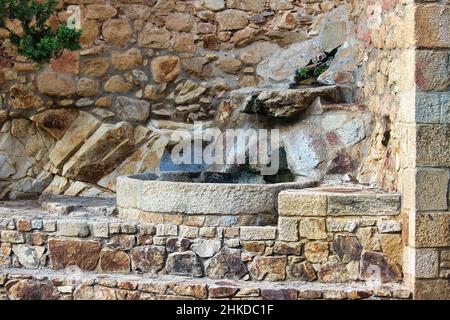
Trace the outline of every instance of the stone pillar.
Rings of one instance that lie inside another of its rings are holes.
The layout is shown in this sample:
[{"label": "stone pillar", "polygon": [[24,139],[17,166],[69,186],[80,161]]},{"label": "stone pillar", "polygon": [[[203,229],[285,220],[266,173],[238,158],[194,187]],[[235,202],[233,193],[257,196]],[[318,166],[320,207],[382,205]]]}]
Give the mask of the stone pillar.
[{"label": "stone pillar", "polygon": [[405,280],[412,288],[415,299],[450,299],[450,213],[449,209],[450,199],[449,181],[450,173],[450,54],[450,1],[443,0],[422,2],[416,1],[415,10],[415,51],[413,56],[415,77],[415,93],[404,106],[408,119],[403,119],[407,128],[402,134],[401,143],[402,152],[399,185],[403,198],[403,212],[406,226],[404,234],[405,246],[404,266]]}]

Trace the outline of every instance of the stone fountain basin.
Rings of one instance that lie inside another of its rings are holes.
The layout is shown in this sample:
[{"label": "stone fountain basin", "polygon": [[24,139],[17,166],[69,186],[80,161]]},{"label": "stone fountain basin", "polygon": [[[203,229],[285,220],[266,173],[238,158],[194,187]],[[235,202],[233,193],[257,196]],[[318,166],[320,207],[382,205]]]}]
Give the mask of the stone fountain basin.
[{"label": "stone fountain basin", "polygon": [[156,213],[205,214],[226,215],[251,214],[277,214],[278,195],[281,191],[289,189],[300,189],[315,186],[315,181],[305,178],[296,179],[296,181],[270,184],[258,183],[240,183],[232,181],[225,177],[221,178],[220,174],[216,174],[206,177],[198,173],[165,173],[160,175],[152,174],[145,174],[119,177],[117,181],[117,205],[119,209],[136,209],[147,212]]}]

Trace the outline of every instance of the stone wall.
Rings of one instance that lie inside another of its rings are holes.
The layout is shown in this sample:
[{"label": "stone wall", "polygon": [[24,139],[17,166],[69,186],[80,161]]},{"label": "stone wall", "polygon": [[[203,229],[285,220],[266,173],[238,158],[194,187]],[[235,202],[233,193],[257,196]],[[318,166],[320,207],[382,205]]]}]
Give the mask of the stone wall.
[{"label": "stone wall", "polygon": [[359,8],[358,37],[362,54],[359,60],[363,89],[360,94],[361,98],[367,101],[374,116],[375,124],[370,151],[361,170],[361,181],[367,181],[391,190],[397,189],[402,195],[402,209],[404,252],[404,269],[406,282],[413,288],[415,299],[448,299],[450,291],[448,276],[448,248],[450,244],[449,221],[449,156],[450,145],[448,121],[449,105],[448,92],[450,83],[449,72],[449,34],[448,27],[450,14],[448,1],[407,1],[354,1],[354,8]]},{"label": "stone wall", "polygon": [[[163,152],[170,143],[161,133],[167,129],[192,129],[193,121],[204,121],[207,126],[227,127],[239,124],[228,98],[230,91],[244,87],[273,87],[290,83],[297,68],[305,65],[317,54],[341,45],[336,61],[323,76],[324,83],[347,86],[344,102],[353,101],[353,88],[357,85],[353,52],[355,25],[349,17],[350,7],[340,0],[330,1],[259,0],[251,1],[232,0],[176,1],[172,0],[138,1],[68,0],[60,4],[60,12],[51,21],[66,21],[71,4],[80,7],[82,15],[83,49],[76,52],[66,52],[46,65],[36,66],[17,55],[6,39],[7,29],[1,32],[4,51],[22,62],[0,68],[1,97],[0,104],[0,197],[18,198],[46,192],[85,196],[94,195],[109,196],[114,189],[117,176],[158,170]],[[369,152],[365,138],[371,135],[370,112],[363,104],[335,104],[321,106],[320,102],[295,124],[284,124],[283,142],[287,147],[290,169],[296,174],[310,177],[354,181],[362,158]],[[363,177],[372,176],[372,162],[363,169]],[[384,114],[370,109],[380,119],[384,119]],[[295,158],[307,158],[297,164]]]},{"label": "stone wall", "polygon": [[357,26],[356,39],[358,74],[358,79],[361,83],[361,87],[357,95],[359,99],[367,104],[373,116],[373,130],[368,154],[363,163],[358,177],[361,182],[371,184],[389,190],[397,190],[401,158],[406,156],[401,153],[409,147],[403,148],[411,134],[406,127],[398,125],[402,120],[411,116],[409,106],[414,99],[414,66],[412,61],[414,53],[414,1],[403,0],[395,1],[353,1],[353,12]]},{"label": "stone wall", "polygon": [[[82,13],[83,49],[74,53],[64,52],[62,56],[38,68],[18,55],[6,39],[8,30],[0,30],[1,45],[5,52],[23,62],[0,66],[0,198],[34,196],[42,192],[87,196],[111,196],[117,176],[158,170],[165,148],[172,143],[164,134],[166,129],[191,128],[197,120],[219,127],[235,126],[256,119],[236,113],[229,101],[230,92],[241,87],[274,87],[290,83],[296,68],[305,65],[314,54],[343,43],[335,63],[323,77],[325,83],[346,86],[345,103],[327,104],[317,100],[297,123],[281,123],[284,143],[293,158],[306,155],[309,161],[289,164],[294,173],[313,177],[361,182],[402,193],[402,215],[372,216],[368,208],[356,214],[359,218],[329,216],[329,212],[302,217],[280,211],[277,228],[273,219],[258,226],[257,219],[242,219],[230,226],[225,219],[214,226],[189,224],[166,236],[186,237],[186,229],[210,240],[206,234],[221,235],[229,248],[241,240],[250,261],[259,255],[261,261],[283,260],[287,269],[280,268],[287,276],[295,269],[303,276],[308,270],[321,280],[325,271],[353,279],[356,263],[339,254],[342,245],[351,253],[358,252],[359,269],[368,256],[398,278],[401,263],[406,278],[417,298],[447,298],[449,293],[450,248],[449,125],[449,1],[419,1],[405,0],[323,1],[267,0],[135,1],[71,0],[60,3],[60,12],[51,21],[66,21],[69,5],[78,5]],[[39,223],[20,231],[14,222],[2,225],[2,255],[20,261],[11,246],[20,245],[43,246],[48,236],[58,235],[53,228],[46,235]],[[146,212],[146,222],[161,225],[160,232],[165,232],[167,225],[187,223],[188,217]],[[241,226],[272,234],[270,239],[241,239],[238,230]],[[160,246],[158,235],[152,235],[152,245]],[[404,260],[399,259],[399,247],[404,243]],[[105,250],[114,249],[102,240]],[[88,224],[89,237],[96,237]],[[297,198],[295,206],[301,206],[302,200]],[[399,224],[404,238],[399,240]],[[46,249],[33,249],[34,255]],[[323,262],[313,262],[326,255]]]},{"label": "stone wall", "polygon": [[[118,203],[119,217],[158,225],[156,234],[161,237],[154,237],[154,241],[167,245],[173,241],[185,245],[184,253],[169,254],[170,261],[178,256],[185,261],[191,260],[198,264],[198,270],[205,270],[206,277],[213,278],[231,277],[239,279],[249,272],[248,279],[257,281],[264,280],[274,281],[299,280],[310,282],[337,283],[357,281],[394,282],[403,280],[402,261],[403,244],[401,234],[402,227],[400,219],[400,199],[398,194],[381,192],[351,187],[319,188],[283,191],[279,194],[278,205],[278,215],[267,215],[264,219],[257,213],[200,214],[193,212],[169,212],[164,213],[145,210],[138,205],[145,202],[145,194],[139,193],[138,203],[129,200],[133,197],[121,189]],[[224,270],[221,260],[230,262]]]},{"label": "stone wall", "polygon": [[409,230],[406,234],[406,242],[405,269],[406,277],[414,289],[416,299],[450,299],[449,263],[450,241],[450,190],[449,186],[450,152],[450,50],[450,34],[447,26],[450,22],[450,6],[448,1],[430,1],[425,3],[416,3],[415,16],[415,34],[416,48],[411,60],[415,65],[415,94],[409,109],[408,126],[414,130],[410,130],[411,147],[407,151],[410,160],[407,169],[403,172],[404,215],[408,218]]},{"label": "stone wall", "polygon": [[[74,201],[82,208],[75,208],[73,203],[64,199],[44,200],[43,205],[47,210],[33,206],[32,202],[23,201],[0,207],[0,236],[1,242],[0,265],[8,268],[37,269],[39,273],[51,270],[62,270],[83,274],[83,272],[156,275],[165,275],[226,280],[246,280],[250,282],[271,281],[302,281],[302,286],[308,287],[307,283],[336,284],[340,283],[351,284],[371,283],[372,287],[387,283],[402,282],[402,248],[399,194],[347,188],[319,188],[285,191],[279,194],[279,216],[276,222],[262,226],[248,217],[236,214],[239,219],[244,218],[244,222],[237,224],[227,216],[219,215],[206,216],[180,213],[146,214],[139,216],[129,216],[129,208],[119,208],[119,216],[111,215],[107,203],[98,203],[96,209],[87,202]],[[85,213],[90,207],[93,212]]]}]

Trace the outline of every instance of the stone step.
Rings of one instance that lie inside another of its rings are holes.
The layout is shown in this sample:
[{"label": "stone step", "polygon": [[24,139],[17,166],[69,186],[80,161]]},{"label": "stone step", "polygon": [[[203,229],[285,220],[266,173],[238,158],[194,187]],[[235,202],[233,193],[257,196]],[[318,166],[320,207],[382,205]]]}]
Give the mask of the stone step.
[{"label": "stone step", "polygon": [[117,215],[115,198],[85,197],[77,197],[61,195],[44,194],[39,198],[39,202],[42,208],[49,213],[54,214],[70,215],[87,214],[98,215],[113,216]]},{"label": "stone step", "polygon": [[356,216],[395,216],[399,214],[401,202],[399,193],[391,193],[362,186],[348,185],[327,185],[313,188],[294,190],[288,190],[280,192],[278,200],[278,212],[280,216],[331,216],[335,217]]},{"label": "stone step", "polygon": [[117,216],[116,203],[115,198],[102,198],[80,197],[75,197],[69,196],[44,194],[39,199],[29,200],[5,201],[0,201],[0,215],[6,216],[23,215],[34,216],[32,217],[46,216],[55,218],[74,217],[81,217],[85,216],[96,217],[113,217]]},{"label": "stone step", "polygon": [[343,300],[348,299],[408,299],[412,296],[410,292],[404,285],[396,283],[376,284],[369,285],[362,283],[331,284],[296,282],[273,283],[265,281],[259,282],[236,280],[193,279],[179,276],[160,275],[156,276],[136,275],[101,274],[89,272],[77,272],[57,271],[45,269],[36,274],[36,271],[13,268],[0,268],[0,299],[24,300],[28,299],[39,300],[59,299],[72,300],[182,300],[207,299],[259,300],[263,299],[276,300],[333,299]]}]

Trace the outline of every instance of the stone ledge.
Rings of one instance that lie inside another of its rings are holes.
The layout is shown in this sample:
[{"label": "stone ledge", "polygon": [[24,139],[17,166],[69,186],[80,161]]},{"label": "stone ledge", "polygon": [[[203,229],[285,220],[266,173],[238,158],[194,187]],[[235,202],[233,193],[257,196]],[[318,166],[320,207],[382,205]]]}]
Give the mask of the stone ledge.
[{"label": "stone ledge", "polygon": [[279,216],[381,216],[394,216],[399,214],[400,208],[400,195],[396,193],[389,193],[365,187],[351,186],[340,186],[336,187],[330,186],[324,186],[315,188],[296,190],[288,190],[280,192],[278,200],[279,210]]},{"label": "stone ledge", "polygon": [[65,215],[70,214],[75,215],[78,213],[85,213],[109,216],[116,215],[116,203],[115,198],[84,197],[78,197],[58,195],[43,194],[39,199],[39,202],[44,210],[52,214],[61,214]]},{"label": "stone ledge", "polygon": [[[35,220],[48,221],[66,221],[71,220],[76,221],[80,220],[92,222],[100,221],[109,222],[132,222],[125,219],[120,219],[114,215],[109,214],[115,210],[115,206],[104,205],[94,206],[85,205],[82,197],[74,197],[70,202],[59,201],[51,202],[47,202],[41,205],[39,201],[33,200],[7,201],[0,201],[0,220],[27,220],[31,221]],[[64,196],[65,199],[69,197]],[[0,230],[2,226],[0,223]],[[77,203],[77,199],[80,199]]]},{"label": "stone ledge", "polygon": [[32,218],[55,218],[80,217],[98,217],[113,218],[117,215],[116,210],[115,198],[102,198],[78,197],[44,194],[37,200],[0,201],[0,216],[8,217],[19,216],[23,218],[27,217]]},{"label": "stone ledge", "polygon": [[237,90],[231,92],[230,97],[232,106],[243,113],[256,114],[260,114],[272,118],[292,118],[304,111],[313,103],[315,99],[319,97],[325,100],[333,103],[337,103],[341,102],[341,96],[339,86],[304,86],[297,89],[292,89],[282,88],[278,89],[250,88],[245,88]]},{"label": "stone ledge", "polygon": [[37,274],[36,271],[11,268],[0,268],[0,299],[24,300],[28,299],[95,300],[161,300],[174,299],[178,300],[187,299],[259,299],[282,300],[327,299],[339,300],[374,299],[408,299],[412,296],[410,292],[403,284],[389,283],[381,285],[371,285],[361,282],[342,284],[327,284],[296,282],[286,282],[278,285],[271,282],[256,282],[227,280],[199,279],[191,279],[186,277],[161,275],[154,277],[143,275],[124,275],[96,274],[87,272],[79,273],[64,271],[40,270]]}]

